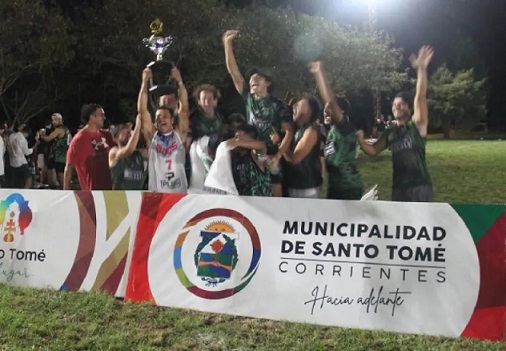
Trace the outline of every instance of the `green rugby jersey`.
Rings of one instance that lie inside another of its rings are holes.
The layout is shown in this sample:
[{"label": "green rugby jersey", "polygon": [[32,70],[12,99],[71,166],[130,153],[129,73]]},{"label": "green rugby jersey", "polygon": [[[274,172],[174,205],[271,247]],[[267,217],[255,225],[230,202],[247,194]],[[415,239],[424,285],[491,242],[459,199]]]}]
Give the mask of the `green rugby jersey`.
[{"label": "green rugby jersey", "polygon": [[410,120],[406,125],[400,126],[395,126],[386,130],[382,138],[384,138],[387,146],[392,152],[393,170],[393,189],[404,189],[421,185],[432,185],[431,178],[427,168],[425,148],[426,140],[420,134],[415,124]]}]

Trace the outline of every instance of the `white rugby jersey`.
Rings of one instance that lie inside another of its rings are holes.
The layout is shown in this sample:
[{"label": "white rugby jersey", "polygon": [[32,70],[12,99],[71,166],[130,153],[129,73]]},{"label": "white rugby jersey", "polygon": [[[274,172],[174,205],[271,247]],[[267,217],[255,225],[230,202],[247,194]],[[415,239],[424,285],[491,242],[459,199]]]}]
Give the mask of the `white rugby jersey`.
[{"label": "white rugby jersey", "polygon": [[188,187],[185,169],[185,160],[186,154],[184,145],[180,137],[177,132],[172,131],[165,135],[158,132],[154,134],[149,152],[148,171],[149,176],[148,189],[152,191],[168,193],[186,193]]}]

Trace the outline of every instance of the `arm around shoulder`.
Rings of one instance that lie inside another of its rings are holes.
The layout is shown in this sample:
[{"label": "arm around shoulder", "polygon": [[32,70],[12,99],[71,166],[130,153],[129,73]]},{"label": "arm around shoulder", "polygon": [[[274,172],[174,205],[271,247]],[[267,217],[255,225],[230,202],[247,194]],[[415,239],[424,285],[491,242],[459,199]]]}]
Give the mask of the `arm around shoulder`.
[{"label": "arm around shoulder", "polygon": [[386,138],[383,136],[375,143],[371,145],[364,138],[364,134],[362,130],[358,130],[356,134],[357,136],[357,140],[360,146],[360,147],[364,152],[365,153],[370,156],[376,156],[386,149],[387,146],[386,142]]}]

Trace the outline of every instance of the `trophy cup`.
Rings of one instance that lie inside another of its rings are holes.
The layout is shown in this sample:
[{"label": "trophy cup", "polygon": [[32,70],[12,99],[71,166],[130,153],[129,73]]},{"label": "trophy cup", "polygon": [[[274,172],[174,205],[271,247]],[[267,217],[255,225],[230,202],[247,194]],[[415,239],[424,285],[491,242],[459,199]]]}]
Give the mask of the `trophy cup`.
[{"label": "trophy cup", "polygon": [[149,83],[149,91],[153,107],[158,106],[158,101],[160,96],[177,93],[177,85],[173,80],[171,76],[171,71],[174,66],[172,62],[166,60],[162,57],[173,41],[172,36],[163,37],[161,34],[163,30],[163,22],[156,18],[150,25],[152,35],[148,38],[143,38],[143,44],[153,52],[156,56],[156,60],[146,66],[152,70],[152,77]]}]

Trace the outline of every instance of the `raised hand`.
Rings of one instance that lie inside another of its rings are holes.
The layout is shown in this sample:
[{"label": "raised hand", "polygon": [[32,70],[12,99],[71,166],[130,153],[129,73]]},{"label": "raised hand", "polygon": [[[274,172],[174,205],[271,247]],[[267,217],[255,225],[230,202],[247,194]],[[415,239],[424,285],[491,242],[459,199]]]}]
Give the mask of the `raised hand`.
[{"label": "raised hand", "polygon": [[182,81],[182,77],[180,72],[178,68],[177,67],[173,67],[175,68],[172,68],[171,73],[172,78],[176,80],[176,82],[181,83]]},{"label": "raised hand", "polygon": [[426,69],[428,66],[433,56],[434,52],[433,48],[427,45],[425,45],[420,48],[417,56],[413,55],[412,53],[409,59],[411,63],[412,67],[416,69],[420,67]]},{"label": "raised hand", "polygon": [[237,30],[227,30],[223,35],[223,41],[224,43],[228,43],[232,41],[239,33],[239,31]]},{"label": "raised hand", "polygon": [[145,82],[149,81],[150,78],[152,78],[152,72],[150,68],[145,68],[142,73],[142,80]]},{"label": "raised hand", "polygon": [[311,73],[316,74],[321,72],[322,68],[323,65],[321,61],[315,61],[317,62],[312,62],[308,64],[308,67]]},{"label": "raised hand", "polygon": [[356,131],[356,136],[358,141],[360,141],[364,139],[364,131],[359,129],[359,130]]}]

